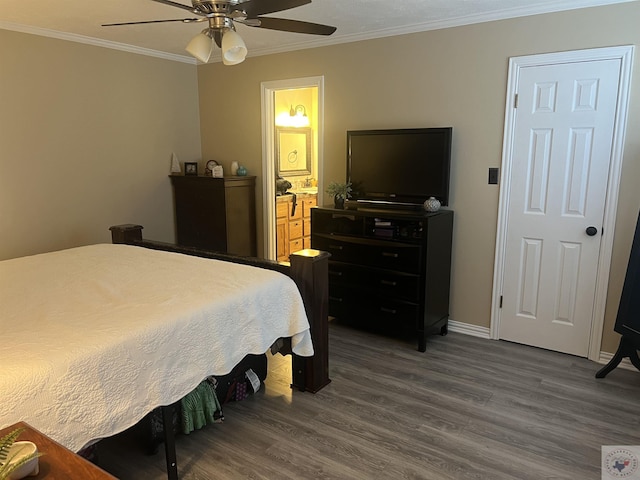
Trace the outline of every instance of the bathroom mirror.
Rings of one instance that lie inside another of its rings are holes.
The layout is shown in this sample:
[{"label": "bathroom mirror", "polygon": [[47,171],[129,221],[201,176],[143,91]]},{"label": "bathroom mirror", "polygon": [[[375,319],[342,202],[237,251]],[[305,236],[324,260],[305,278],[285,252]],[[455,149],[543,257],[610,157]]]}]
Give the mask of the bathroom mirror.
[{"label": "bathroom mirror", "polygon": [[277,127],[276,132],[276,169],[278,174],[282,176],[311,175],[312,133],[312,128],[299,128]]}]

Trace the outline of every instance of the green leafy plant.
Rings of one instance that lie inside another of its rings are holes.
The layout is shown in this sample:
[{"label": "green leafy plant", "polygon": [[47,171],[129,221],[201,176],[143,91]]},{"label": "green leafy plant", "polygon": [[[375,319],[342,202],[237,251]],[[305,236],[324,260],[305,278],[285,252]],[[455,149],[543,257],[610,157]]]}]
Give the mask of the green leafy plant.
[{"label": "green leafy plant", "polygon": [[344,183],[334,182],[330,182],[326,189],[326,193],[332,196],[337,199],[347,199],[351,197],[352,187],[351,182]]},{"label": "green leafy plant", "polygon": [[16,457],[17,453],[10,454],[11,448],[19,437],[19,435],[26,429],[22,428],[17,428],[0,439],[0,480],[6,479],[15,471],[27,463],[35,458],[40,457],[43,453],[35,452],[24,456],[17,461],[11,461]]}]

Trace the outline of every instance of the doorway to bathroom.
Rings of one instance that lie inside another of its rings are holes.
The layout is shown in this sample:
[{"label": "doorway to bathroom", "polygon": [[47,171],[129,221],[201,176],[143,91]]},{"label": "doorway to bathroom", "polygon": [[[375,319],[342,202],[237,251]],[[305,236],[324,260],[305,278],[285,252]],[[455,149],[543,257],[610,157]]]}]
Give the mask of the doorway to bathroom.
[{"label": "doorway to bathroom", "polygon": [[317,204],[322,187],[323,89],[323,76],[262,83],[263,156],[264,258],[281,261],[288,261],[290,253],[310,246],[310,209]]}]

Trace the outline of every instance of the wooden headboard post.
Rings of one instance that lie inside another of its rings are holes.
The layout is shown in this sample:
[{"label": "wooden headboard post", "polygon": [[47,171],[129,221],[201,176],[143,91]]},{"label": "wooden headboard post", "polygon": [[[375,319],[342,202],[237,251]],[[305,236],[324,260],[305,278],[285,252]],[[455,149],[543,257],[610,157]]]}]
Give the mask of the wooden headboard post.
[{"label": "wooden headboard post", "polygon": [[309,321],[314,348],[314,357],[300,357],[294,354],[292,362],[293,372],[293,386],[303,391],[317,392],[331,381],[328,376],[328,259],[331,255],[327,252],[311,249],[304,249],[290,255],[291,270],[290,275],[296,283],[304,301],[307,317]]},{"label": "wooden headboard post", "polygon": [[142,231],[143,227],[141,225],[129,224],[120,225],[111,227],[110,226],[110,230],[112,234],[112,244],[132,244],[138,241],[142,241]]}]

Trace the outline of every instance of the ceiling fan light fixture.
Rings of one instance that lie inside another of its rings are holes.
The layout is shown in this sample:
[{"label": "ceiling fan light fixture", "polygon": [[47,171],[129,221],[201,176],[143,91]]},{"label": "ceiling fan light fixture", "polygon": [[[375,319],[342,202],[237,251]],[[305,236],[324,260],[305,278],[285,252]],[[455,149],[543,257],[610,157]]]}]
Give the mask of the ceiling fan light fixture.
[{"label": "ceiling fan light fixture", "polygon": [[225,31],[222,37],[222,45],[221,43],[223,62],[226,65],[234,65],[242,62],[245,60],[247,53],[247,49],[242,37],[233,30],[230,29]]},{"label": "ceiling fan light fixture", "polygon": [[203,63],[208,63],[212,53],[214,43],[222,49],[222,60],[225,65],[234,65],[244,61],[247,54],[247,48],[244,41],[235,31],[234,21],[250,27],[279,31],[318,35],[331,35],[336,31],[336,27],[297,20],[261,16],[263,15],[290,9],[311,3],[313,0],[191,0],[191,6],[169,0],[152,0],[156,2],[186,10],[198,17],[187,18],[139,21],[103,24],[103,26],[116,26],[146,24],[155,24],[169,22],[197,23],[208,21],[209,27],[191,39],[185,49],[191,55]]},{"label": "ceiling fan light fixture", "polygon": [[211,55],[213,48],[213,41],[207,30],[205,30],[194,37],[193,37],[187,46],[186,51],[191,55],[203,63],[207,63]]}]

